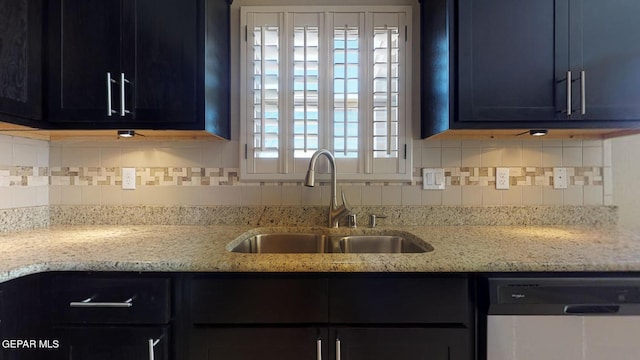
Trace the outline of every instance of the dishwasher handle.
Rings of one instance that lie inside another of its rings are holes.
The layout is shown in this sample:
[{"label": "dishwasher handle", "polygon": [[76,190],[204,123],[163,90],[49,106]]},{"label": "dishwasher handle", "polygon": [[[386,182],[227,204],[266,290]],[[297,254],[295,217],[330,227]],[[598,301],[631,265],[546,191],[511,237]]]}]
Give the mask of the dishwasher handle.
[{"label": "dishwasher handle", "polygon": [[591,304],[574,304],[570,305],[564,305],[564,313],[569,315],[592,314],[617,314],[620,310],[620,306],[613,304],[599,304],[595,305]]}]

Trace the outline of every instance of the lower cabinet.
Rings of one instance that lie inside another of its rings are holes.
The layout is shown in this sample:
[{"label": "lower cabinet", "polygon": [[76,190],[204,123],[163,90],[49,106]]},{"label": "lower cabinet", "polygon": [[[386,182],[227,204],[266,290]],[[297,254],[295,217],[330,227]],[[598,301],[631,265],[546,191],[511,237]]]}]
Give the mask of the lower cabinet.
[{"label": "lower cabinet", "polygon": [[423,359],[446,360],[470,360],[474,358],[474,308],[468,279],[464,277],[438,277],[371,275],[289,275],[285,274],[257,275],[242,275],[236,277],[229,275],[198,275],[186,280],[186,303],[187,333],[186,358],[192,360],[212,359],[231,360],[275,359],[282,360],[406,360]]},{"label": "lower cabinet", "polygon": [[109,327],[67,327],[58,329],[60,348],[56,353],[58,359],[79,360],[112,359],[127,360],[132,359],[168,360],[170,339],[168,327],[120,327],[113,326]]}]

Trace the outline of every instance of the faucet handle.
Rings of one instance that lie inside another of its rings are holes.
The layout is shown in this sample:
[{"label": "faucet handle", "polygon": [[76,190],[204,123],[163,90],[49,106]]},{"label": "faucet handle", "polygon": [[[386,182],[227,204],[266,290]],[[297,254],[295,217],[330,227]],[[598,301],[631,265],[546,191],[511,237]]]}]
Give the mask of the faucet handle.
[{"label": "faucet handle", "polygon": [[351,213],[352,209],[348,202],[347,201],[346,196],[344,192],[345,191],[341,191],[341,195],[344,208]]}]

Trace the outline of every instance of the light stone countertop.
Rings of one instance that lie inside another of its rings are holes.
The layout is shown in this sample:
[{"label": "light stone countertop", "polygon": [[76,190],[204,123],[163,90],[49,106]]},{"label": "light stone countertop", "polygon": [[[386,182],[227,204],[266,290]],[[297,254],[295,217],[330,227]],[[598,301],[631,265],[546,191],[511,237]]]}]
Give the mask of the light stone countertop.
[{"label": "light stone countertop", "polygon": [[[251,226],[202,226],[168,225],[112,226],[58,226],[42,229],[0,234],[0,282],[29,274],[47,271],[117,271],[172,272],[470,272],[581,271],[640,271],[640,235],[612,226],[595,227],[581,226],[411,226],[379,227],[378,231],[406,231],[433,245],[434,251],[417,254],[248,254],[232,253],[227,250],[227,245],[247,232],[276,232],[294,230],[322,230],[322,228],[274,227],[255,228]],[[339,229],[340,233],[351,232],[347,229]],[[371,231],[363,228],[354,232]]]}]

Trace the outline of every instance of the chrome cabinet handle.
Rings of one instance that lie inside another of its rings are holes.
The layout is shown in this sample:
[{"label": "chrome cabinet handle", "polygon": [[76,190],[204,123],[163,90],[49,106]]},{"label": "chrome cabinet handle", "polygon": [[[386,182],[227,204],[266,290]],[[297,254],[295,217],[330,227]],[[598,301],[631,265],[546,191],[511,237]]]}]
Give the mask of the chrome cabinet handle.
[{"label": "chrome cabinet handle", "polygon": [[122,302],[90,302],[93,298],[91,297],[84,300],[76,302],[70,302],[69,307],[85,307],[106,308],[127,308],[133,306],[133,297]]},{"label": "chrome cabinet handle", "polygon": [[571,70],[567,71],[567,116],[571,116],[572,112],[572,83]]},{"label": "chrome cabinet handle", "polygon": [[125,74],[121,72],[120,83],[120,116],[123,117],[131,111],[127,110],[126,111],[125,98],[125,83],[130,83],[130,81],[125,78]]},{"label": "chrome cabinet handle", "polygon": [[581,73],[581,115],[585,115],[586,113],[586,75],[584,70],[582,70]]},{"label": "chrome cabinet handle", "polygon": [[154,360],[154,347],[159,343],[160,339],[155,340],[151,339],[148,340],[149,359],[150,360]]},{"label": "chrome cabinet handle", "polygon": [[316,356],[317,360],[322,360],[322,342],[321,338],[318,338],[316,344]]},{"label": "chrome cabinet handle", "polygon": [[339,338],[336,338],[336,360],[341,360],[341,342]]},{"label": "chrome cabinet handle", "polygon": [[111,77],[111,73],[107,71],[107,116],[113,116],[111,115],[118,112],[112,108],[112,83],[118,83],[113,79]]}]

